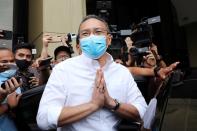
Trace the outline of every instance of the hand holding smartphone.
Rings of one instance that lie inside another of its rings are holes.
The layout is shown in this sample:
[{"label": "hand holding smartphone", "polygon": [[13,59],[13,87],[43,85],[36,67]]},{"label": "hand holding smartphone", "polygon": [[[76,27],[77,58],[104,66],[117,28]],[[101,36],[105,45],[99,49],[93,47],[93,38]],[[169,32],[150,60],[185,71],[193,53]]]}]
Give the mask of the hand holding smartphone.
[{"label": "hand holding smartphone", "polygon": [[[19,84],[20,82],[21,77],[19,76],[15,76],[17,77],[14,77],[17,81]],[[5,82],[1,84],[1,88],[4,89],[6,89],[5,83],[6,81]],[[14,83],[13,79],[12,81],[11,79],[12,83],[13,83]],[[13,85],[14,85],[15,84],[13,84]]]}]

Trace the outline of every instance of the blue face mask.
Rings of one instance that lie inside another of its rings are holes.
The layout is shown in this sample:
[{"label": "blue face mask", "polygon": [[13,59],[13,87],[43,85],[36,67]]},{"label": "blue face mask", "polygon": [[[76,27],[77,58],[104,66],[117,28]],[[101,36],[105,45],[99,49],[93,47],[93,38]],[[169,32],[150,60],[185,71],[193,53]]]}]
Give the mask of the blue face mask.
[{"label": "blue face mask", "polygon": [[0,73],[0,82],[6,81],[8,79],[12,77],[16,74],[16,69],[9,69],[5,71]]},{"label": "blue face mask", "polygon": [[104,36],[100,36],[90,35],[89,37],[83,38],[80,40],[80,46],[83,53],[88,57],[92,59],[97,59],[101,57],[106,51],[107,48],[106,43],[106,37]]}]

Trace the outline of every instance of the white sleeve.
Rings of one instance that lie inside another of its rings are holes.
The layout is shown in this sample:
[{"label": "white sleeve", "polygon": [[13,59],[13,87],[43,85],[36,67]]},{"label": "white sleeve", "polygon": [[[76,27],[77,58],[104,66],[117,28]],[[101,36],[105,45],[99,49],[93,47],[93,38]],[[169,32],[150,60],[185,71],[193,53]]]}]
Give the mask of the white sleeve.
[{"label": "white sleeve", "polygon": [[141,118],[143,118],[143,116],[146,110],[147,106],[147,104],[139,89],[138,88],[136,83],[131,75],[129,76],[131,77],[127,77],[131,80],[129,80],[129,84],[127,96],[127,103],[129,103],[136,107],[139,113]]},{"label": "white sleeve", "polygon": [[65,82],[66,78],[66,73],[56,68],[54,68],[51,74],[44,91],[41,99],[38,111],[37,118],[37,123],[40,128],[46,130],[57,127],[57,122],[66,99],[67,93],[66,88],[63,83]]}]

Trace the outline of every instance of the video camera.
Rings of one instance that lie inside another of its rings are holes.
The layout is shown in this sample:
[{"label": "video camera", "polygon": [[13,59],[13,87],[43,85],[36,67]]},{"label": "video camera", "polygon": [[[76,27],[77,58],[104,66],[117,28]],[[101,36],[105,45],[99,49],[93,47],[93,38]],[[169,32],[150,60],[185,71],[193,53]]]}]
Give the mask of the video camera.
[{"label": "video camera", "polygon": [[150,47],[152,43],[153,34],[153,30],[151,24],[153,24],[159,22],[160,22],[160,16],[156,16],[156,17],[149,18],[144,20],[136,25],[133,25],[131,31],[132,29],[132,32],[130,36],[133,42],[133,46],[136,46],[133,48],[131,48],[130,53],[135,57],[147,55],[147,53],[146,52],[150,49],[147,47]]}]

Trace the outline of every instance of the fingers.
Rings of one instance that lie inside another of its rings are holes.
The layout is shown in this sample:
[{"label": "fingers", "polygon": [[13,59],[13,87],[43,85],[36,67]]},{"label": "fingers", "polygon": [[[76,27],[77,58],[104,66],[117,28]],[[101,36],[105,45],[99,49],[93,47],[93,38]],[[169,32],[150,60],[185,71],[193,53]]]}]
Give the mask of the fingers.
[{"label": "fingers", "polygon": [[95,85],[97,88],[101,85],[100,84],[102,78],[102,74],[101,69],[98,69],[96,74]]},{"label": "fingers", "polygon": [[150,58],[153,59],[155,58],[152,52],[150,51],[146,51],[147,55],[142,57],[146,60]]},{"label": "fingers", "polygon": [[61,35],[61,40],[63,45],[68,47],[67,43],[68,39],[68,38],[67,34],[66,37],[64,34],[62,37]]},{"label": "fingers", "polygon": [[99,92],[102,93],[104,92],[104,86],[105,80],[104,82],[104,77],[103,73],[101,69],[98,69],[96,75],[96,81],[95,79],[96,84],[95,85],[97,89],[98,87]]},{"label": "fingers", "polygon": [[37,79],[36,77],[28,77],[30,78],[29,83],[31,83],[38,80]]},{"label": "fingers", "polygon": [[19,101],[20,97],[21,99],[22,94],[18,94],[16,97],[17,101]]},{"label": "fingers", "polygon": [[0,96],[2,94],[6,94],[6,96],[8,92],[4,89],[2,88],[0,88]]},{"label": "fingers", "polygon": [[28,82],[31,83],[31,86],[38,86],[39,84],[39,79],[35,77],[30,77],[31,80]]},{"label": "fingers", "polygon": [[20,81],[17,81],[15,77],[12,77],[11,80],[13,83],[15,87],[19,87],[20,85]]},{"label": "fingers", "polygon": [[46,34],[43,36],[43,40],[42,38],[44,46],[46,46],[47,47],[49,42],[52,41],[52,36],[48,34]]},{"label": "fingers", "polygon": [[102,78],[101,81],[99,88],[99,92],[102,93],[104,93],[104,78]]},{"label": "fingers", "polygon": [[163,80],[169,75],[173,72],[172,68],[168,67],[164,68],[161,68],[159,72],[159,75],[162,80]]},{"label": "fingers", "polygon": [[31,88],[35,87],[39,85],[39,82],[32,82],[30,86],[30,88]]},{"label": "fingers", "polygon": [[173,72],[173,71],[177,66],[180,62],[176,62],[174,63],[169,66],[165,68],[165,73],[168,75]]},{"label": "fingers", "polygon": [[9,92],[7,93],[11,93],[16,89],[11,79],[10,79],[5,82],[6,90]]},{"label": "fingers", "polygon": [[17,78],[12,77],[12,78],[6,81],[5,84],[6,90],[9,94],[16,90],[16,88],[18,88],[22,83],[21,79],[20,82],[20,83],[15,79]]},{"label": "fingers", "polygon": [[169,67],[173,69],[175,69],[180,62],[174,62],[176,63],[172,63]]}]

